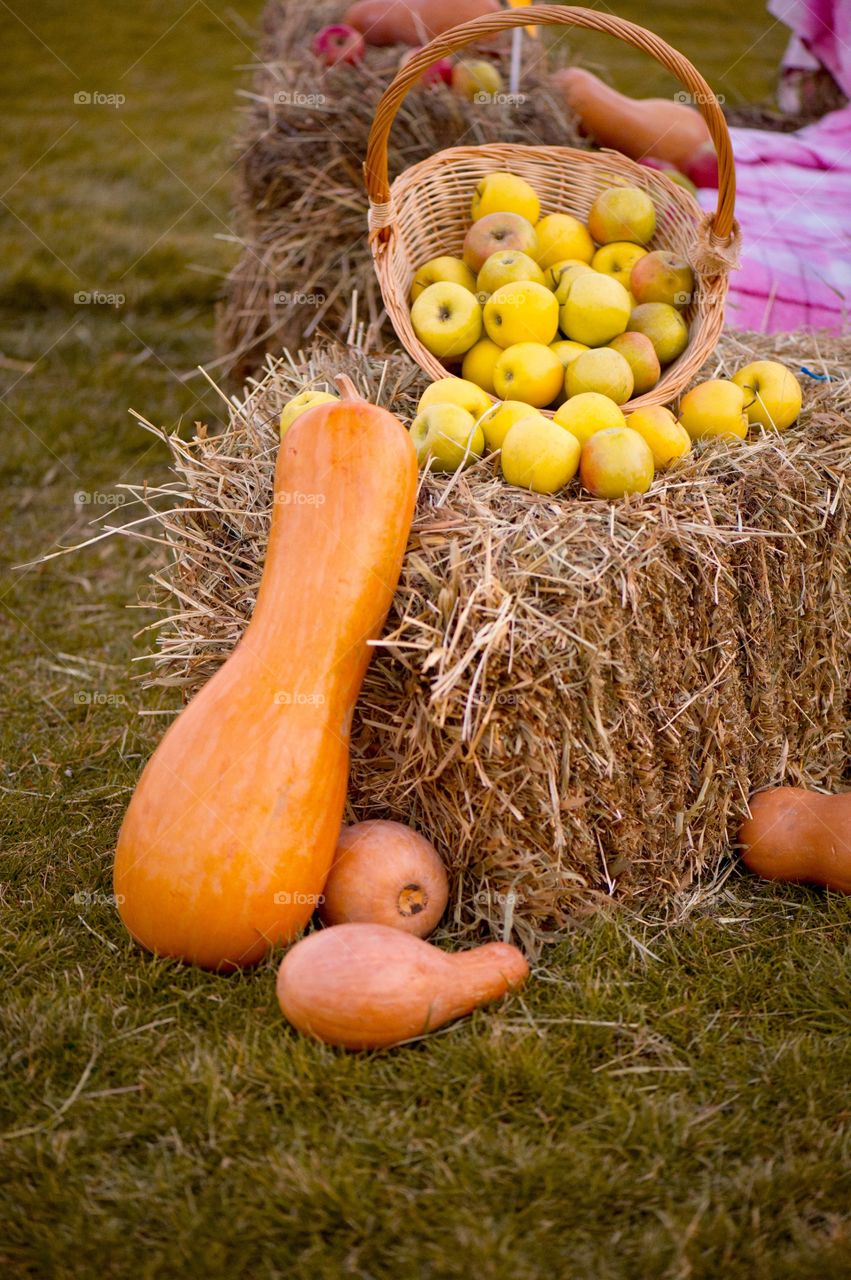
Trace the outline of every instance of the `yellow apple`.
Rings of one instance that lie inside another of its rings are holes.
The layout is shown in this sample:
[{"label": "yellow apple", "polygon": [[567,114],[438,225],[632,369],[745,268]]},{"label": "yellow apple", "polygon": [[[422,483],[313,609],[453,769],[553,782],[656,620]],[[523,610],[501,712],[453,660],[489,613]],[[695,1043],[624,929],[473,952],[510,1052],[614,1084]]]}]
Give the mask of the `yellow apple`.
[{"label": "yellow apple", "polygon": [[503,285],[493,293],[484,305],[483,316],[485,329],[489,338],[504,348],[521,343],[541,343],[546,345],[555,339],[558,330],[559,308],[555,296],[544,285],[529,281],[520,281],[515,283]]},{"label": "yellow apple", "polygon": [[469,412],[476,421],[491,407],[490,397],[485,391],[471,381],[462,378],[446,377],[433,382],[425,391],[419,401],[417,412],[436,404],[455,404]]},{"label": "yellow apple", "polygon": [[495,393],[502,399],[515,399],[539,408],[549,405],[559,394],[563,386],[564,371],[558,356],[547,346],[541,343],[521,342],[506,349],[495,365],[494,372]]},{"label": "yellow apple", "polygon": [[593,269],[588,263],[576,258],[561,259],[546,269],[545,276],[545,284],[555,292],[558,287],[564,273],[570,268],[579,268],[583,271],[589,272]]},{"label": "yellow apple", "polygon": [[595,347],[606,345],[615,337],[626,330],[630,315],[630,307],[628,293],[619,282],[609,276],[594,272],[574,275],[559,313],[560,327],[567,338]]},{"label": "yellow apple", "polygon": [[678,310],[667,303],[652,302],[640,304],[632,310],[628,324],[629,330],[643,334],[650,339],[661,366],[665,366],[677,358],[687,348],[689,336],[687,324]]},{"label": "yellow apple", "polygon": [[594,392],[604,395],[619,405],[626,403],[632,396],[634,381],[630,366],[624,357],[614,350],[605,347],[587,351],[571,362],[566,370],[565,385],[568,398],[587,392]]},{"label": "yellow apple", "polygon": [[537,261],[537,241],[535,229],[528,220],[514,213],[492,213],[479,219],[467,230],[462,251],[463,261],[473,272],[478,273],[492,254],[500,251],[515,250],[524,253]]},{"label": "yellow apple", "polygon": [[416,449],[420,467],[439,472],[453,472],[479,459],[484,451],[484,434],[469,412],[457,405],[447,403],[431,405],[418,413],[410,428],[410,434]]},{"label": "yellow apple", "polygon": [[638,304],[649,303],[666,303],[681,309],[691,301],[694,289],[694,275],[691,267],[685,259],[670,251],[656,250],[647,254],[634,267],[629,286]]},{"label": "yellow apple", "polygon": [[477,185],[471,202],[471,221],[475,222],[487,214],[511,212],[520,215],[534,225],[540,217],[540,204],[538,196],[528,182],[522,178],[507,172],[493,172],[481,179]]},{"label": "yellow apple", "polygon": [[640,434],[650,448],[656,469],[660,470],[668,466],[671,461],[688,453],[691,449],[691,438],[683,426],[678,422],[670,409],[661,405],[651,405],[636,410],[627,416],[626,425]]},{"label": "yellow apple", "polygon": [[[560,267],[557,281],[553,287],[553,292],[560,308],[566,300],[573,282],[579,275],[584,274],[594,276],[594,271],[586,264],[574,264]],[[556,268],[552,268],[551,271],[555,272]]]},{"label": "yellow apple", "polygon": [[613,339],[608,346],[624,357],[632,370],[634,383],[633,394],[638,397],[653,388],[659,380],[661,367],[650,339],[646,335],[628,330]]},{"label": "yellow apple", "polygon": [[464,355],[462,366],[462,374],[464,379],[474,383],[490,395],[494,395],[493,372],[496,361],[502,353],[502,348],[487,338],[482,338]]},{"label": "yellow apple", "polygon": [[592,349],[584,344],[566,339],[562,339],[550,343],[550,348],[559,358],[564,368],[567,369],[568,365],[582,353]]},{"label": "yellow apple", "polygon": [[455,63],[452,70],[452,89],[461,96],[470,101],[485,100],[502,91],[502,79],[496,67],[490,62],[482,60],[467,60]]},{"label": "yellow apple", "polygon": [[614,427],[622,427],[626,424],[623,412],[611,399],[596,392],[584,392],[568,400],[555,411],[554,419],[559,425],[573,434],[582,445],[598,431]]},{"label": "yellow apple", "polygon": [[564,259],[576,259],[590,264],[594,249],[593,243],[586,226],[570,214],[554,213],[545,216],[537,224],[535,229],[538,243],[537,260],[542,268],[547,268]]},{"label": "yellow apple", "polygon": [[297,395],[286,404],[281,412],[280,423],[280,435],[282,439],[293,423],[302,413],[318,404],[327,403],[338,400],[339,396],[316,390],[308,390]]},{"label": "yellow apple", "polygon": [[802,394],[800,384],[793,373],[777,361],[763,360],[750,363],[733,375],[732,381],[746,392],[744,404],[749,423],[775,428],[780,431],[786,430],[797,418],[802,406]]},{"label": "yellow apple", "polygon": [[528,404],[520,401],[507,400],[499,403],[481,420],[481,424],[487,446],[492,450],[500,449],[507,433],[514,424],[536,412]]},{"label": "yellow apple", "polygon": [[482,310],[477,298],[461,285],[450,282],[440,282],[427,287],[414,302],[411,309],[411,321],[415,333],[428,351],[442,359],[459,359],[480,339],[482,330]]},{"label": "yellow apple", "polygon": [[612,427],[594,434],[582,448],[580,474],[583,486],[597,498],[616,499],[632,493],[645,493],[650,487],[654,478],[654,464],[651,449],[638,432],[626,427]]},{"label": "yellow apple", "polygon": [[591,261],[591,265],[594,270],[611,276],[629,290],[632,271],[634,266],[639,259],[646,255],[647,251],[638,245],[630,242],[616,241],[598,248]]},{"label": "yellow apple", "polygon": [[490,295],[503,285],[523,281],[531,281],[541,285],[545,284],[544,274],[536,262],[527,254],[514,250],[503,250],[490,255],[479,272],[476,282],[476,291],[481,301],[485,301],[481,295]]},{"label": "yellow apple", "polygon": [[748,428],[748,420],[745,408],[745,392],[740,386],[726,379],[710,379],[694,387],[683,396],[680,405],[680,421],[692,440],[715,436],[744,439]]},{"label": "yellow apple", "polygon": [[[574,342],[568,339],[560,339],[549,344],[550,348],[559,358],[565,371],[570,363],[579,355],[586,351],[591,350],[585,344]],[[561,391],[554,402],[555,406],[562,404],[567,397],[566,387],[564,384]]]},{"label": "yellow apple", "polygon": [[411,299],[412,303],[429,285],[436,283],[451,282],[461,285],[474,294],[476,290],[476,278],[472,271],[461,259],[448,256],[440,256],[430,260],[417,269],[411,287]]},{"label": "yellow apple", "polygon": [[576,473],[579,463],[581,447],[575,438],[541,415],[524,417],[508,430],[502,445],[501,466],[503,477],[510,484],[544,494],[556,493],[568,483]]},{"label": "yellow apple", "polygon": [[588,228],[592,237],[600,245],[626,241],[640,245],[647,245],[656,229],[656,215],[653,201],[646,192],[635,186],[611,187],[598,195],[591,207],[588,217]]}]

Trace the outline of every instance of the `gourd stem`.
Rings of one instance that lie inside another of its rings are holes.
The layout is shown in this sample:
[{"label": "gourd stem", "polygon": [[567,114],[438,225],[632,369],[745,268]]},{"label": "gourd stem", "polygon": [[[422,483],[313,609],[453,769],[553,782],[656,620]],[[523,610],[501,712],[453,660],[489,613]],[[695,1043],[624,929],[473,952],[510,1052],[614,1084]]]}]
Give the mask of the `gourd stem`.
[{"label": "gourd stem", "polygon": [[350,377],[345,374],[338,374],[334,376],[334,381],[340,392],[343,400],[360,400],[362,399]]}]

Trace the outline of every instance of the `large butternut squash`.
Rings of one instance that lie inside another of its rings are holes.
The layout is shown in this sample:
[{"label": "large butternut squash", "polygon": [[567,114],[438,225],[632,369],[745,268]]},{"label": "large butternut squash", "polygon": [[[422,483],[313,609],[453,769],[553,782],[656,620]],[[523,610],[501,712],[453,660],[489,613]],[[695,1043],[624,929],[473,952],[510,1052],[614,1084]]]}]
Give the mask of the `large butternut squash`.
[{"label": "large butternut squash", "polygon": [[513,945],[494,942],[456,953],[447,953],[425,941],[397,929],[378,924],[348,923],[321,930],[299,941],[284,957],[277,977],[277,995],[283,1015],[301,1033],[347,1049],[380,1049],[420,1037],[521,986],[530,971],[524,955]]},{"label": "large butternut squash", "polygon": [[681,169],[710,138],[708,127],[697,109],[686,103],[669,99],[633,99],[622,94],[585,69],[572,67],[554,73],[553,80],[583,128],[600,146],[616,149],[637,160],[647,156],[655,156]]},{"label": "large butternut squash", "polygon": [[142,773],[119,835],[113,879],[123,921],[135,939],[151,951],[219,970],[257,962],[270,946],[293,937],[306,923],[319,899],[339,835],[347,783],[350,725],[354,703],[396,587],[414,507],[417,476],[416,454],[408,434],[392,414],[352,398],[308,409],[285,435],[276,469],[273,519],[262,582],[250,624],[231,656],[171,726]]}]

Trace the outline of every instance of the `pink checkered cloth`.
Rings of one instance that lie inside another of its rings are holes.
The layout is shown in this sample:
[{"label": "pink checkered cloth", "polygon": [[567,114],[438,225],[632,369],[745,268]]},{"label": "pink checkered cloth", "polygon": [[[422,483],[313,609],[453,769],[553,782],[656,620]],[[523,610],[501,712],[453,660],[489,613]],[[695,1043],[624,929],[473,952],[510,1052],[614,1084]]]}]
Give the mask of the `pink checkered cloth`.
[{"label": "pink checkered cloth", "polygon": [[[838,333],[848,330],[851,316],[851,104],[790,135],[737,127],[731,130],[737,177],[736,215],[742,227],[742,269],[731,274],[726,323],[767,333],[814,327]],[[707,209],[714,208],[717,192],[705,189],[699,192],[700,203]]]}]

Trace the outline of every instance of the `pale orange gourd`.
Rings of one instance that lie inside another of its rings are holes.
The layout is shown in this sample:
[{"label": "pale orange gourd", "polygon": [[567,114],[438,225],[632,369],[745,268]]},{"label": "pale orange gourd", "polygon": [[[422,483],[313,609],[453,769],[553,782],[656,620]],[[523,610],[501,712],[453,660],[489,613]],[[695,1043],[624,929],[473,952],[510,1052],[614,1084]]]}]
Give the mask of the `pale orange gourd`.
[{"label": "pale orange gourd", "polygon": [[409,934],[381,925],[354,923],[321,930],[300,941],[284,957],[277,976],[277,995],[283,1015],[299,1032],[347,1049],[381,1049],[424,1035],[519,987],[528,975],[528,965],[520,950],[508,944],[489,943],[465,952],[449,953]]},{"label": "pale orange gourd", "polygon": [[667,99],[634,99],[623,95],[590,72],[580,68],[567,68],[555,73],[553,79],[583,128],[600,146],[615,149],[636,160],[649,156],[658,157],[681,169],[701,146],[710,141],[708,126],[697,109],[688,104]]},{"label": "pale orange gourd", "polygon": [[369,820],[342,828],[330,873],[326,881],[319,913],[325,925],[359,922],[386,925],[424,938],[433,931],[445,910],[448,898],[448,882],[445,868],[436,850],[423,836],[404,824],[388,820]]},{"label": "pale orange gourd", "polygon": [[751,816],[741,826],[738,839],[745,864],[758,875],[768,879],[792,882],[806,882],[824,886],[846,894],[851,893],[851,792],[834,795],[826,795],[794,787],[781,787],[758,793],[749,800]]},{"label": "pale orange gourd", "polygon": [[[414,508],[417,479],[416,454],[408,433],[391,413],[350,398],[309,408],[285,435],[276,467],[273,518],[262,581],[250,625],[231,656],[173,723],[144,769],[125,817],[116,851],[114,883],[122,919],[133,936],[149,950],[211,968],[228,969],[257,962],[271,946],[292,938],[306,923],[318,902],[337,843],[347,785],[350,723],[356,698],[396,587]],[[346,378],[339,380],[345,396],[355,392]]]},{"label": "pale orange gourd", "polygon": [[500,7],[496,0],[359,0],[345,12],[343,21],[361,32],[368,44],[377,45],[407,44],[418,46],[459,24],[479,16],[498,12]]}]

